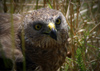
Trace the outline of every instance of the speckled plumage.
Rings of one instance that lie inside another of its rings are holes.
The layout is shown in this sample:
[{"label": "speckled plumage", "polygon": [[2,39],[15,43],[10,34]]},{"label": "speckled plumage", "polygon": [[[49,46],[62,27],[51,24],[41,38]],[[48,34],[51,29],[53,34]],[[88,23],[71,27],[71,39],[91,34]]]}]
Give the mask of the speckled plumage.
[{"label": "speckled plumage", "polygon": [[[56,10],[51,9],[47,8],[41,8],[43,9],[39,9],[32,12],[28,14],[20,21],[19,20],[19,24],[17,23],[14,25],[17,27],[16,32],[16,36],[15,38],[17,39],[15,47],[16,46],[18,46],[19,49],[15,49],[20,51],[18,53],[23,56],[20,52],[22,52],[22,43],[21,39],[22,41],[21,33],[24,32],[25,46],[25,50],[26,66],[27,66],[26,69],[29,70],[33,70],[31,69],[37,70],[38,67],[38,71],[57,71],[57,70],[65,61],[65,59],[67,54],[67,50],[68,40],[67,42],[68,36],[68,28],[65,17],[64,17],[62,13]],[[57,40],[53,39],[53,38],[49,36],[51,35],[43,34],[43,32],[49,30],[48,25],[50,22],[54,23],[55,26],[57,30],[56,34],[57,36]],[[36,25],[37,24],[41,24],[42,26],[42,27],[38,32],[35,28],[34,30],[34,25]],[[61,20],[61,24],[60,25],[56,25],[55,23],[58,18],[62,19]],[[19,70],[22,68],[19,66],[17,66],[17,69]],[[17,59],[21,61],[21,60],[17,58]],[[1,25],[0,28],[2,29]],[[33,67],[37,66],[36,67],[36,68]],[[18,26],[15,25],[17,24]],[[2,43],[1,44],[2,46]],[[15,57],[16,59],[16,56]],[[16,61],[17,63],[17,60]]]}]

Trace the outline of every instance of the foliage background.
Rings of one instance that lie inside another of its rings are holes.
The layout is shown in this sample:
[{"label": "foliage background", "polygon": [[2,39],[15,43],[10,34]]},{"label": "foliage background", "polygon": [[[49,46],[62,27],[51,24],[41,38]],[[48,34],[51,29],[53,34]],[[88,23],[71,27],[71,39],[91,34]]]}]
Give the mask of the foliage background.
[{"label": "foliage background", "polygon": [[30,12],[33,10],[34,10],[45,7],[52,8],[58,10],[62,12],[66,18],[67,23],[69,26],[69,32],[70,38],[67,40],[69,40],[69,44],[68,51],[71,52],[71,58],[66,57],[66,63],[58,70],[61,71],[100,71],[100,0],[0,0],[0,13],[17,13],[21,14],[25,13]]}]

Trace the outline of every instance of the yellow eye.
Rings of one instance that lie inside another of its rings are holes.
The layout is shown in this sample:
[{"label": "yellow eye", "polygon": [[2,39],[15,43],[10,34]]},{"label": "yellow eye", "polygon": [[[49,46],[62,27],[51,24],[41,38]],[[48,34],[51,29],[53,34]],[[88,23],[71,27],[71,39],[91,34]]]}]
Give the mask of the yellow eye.
[{"label": "yellow eye", "polygon": [[56,24],[59,25],[61,24],[61,19],[58,18],[56,21]]},{"label": "yellow eye", "polygon": [[37,30],[40,30],[42,27],[42,25],[38,24],[37,25],[36,24],[34,28]]}]

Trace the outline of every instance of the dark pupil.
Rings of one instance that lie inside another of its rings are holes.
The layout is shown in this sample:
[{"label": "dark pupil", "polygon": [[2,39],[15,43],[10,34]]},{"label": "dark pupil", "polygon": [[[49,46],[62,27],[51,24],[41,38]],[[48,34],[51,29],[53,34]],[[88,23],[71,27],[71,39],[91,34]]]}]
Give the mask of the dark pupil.
[{"label": "dark pupil", "polygon": [[38,28],[40,28],[39,24],[37,27]]},{"label": "dark pupil", "polygon": [[55,21],[58,22],[59,22],[59,20]]}]

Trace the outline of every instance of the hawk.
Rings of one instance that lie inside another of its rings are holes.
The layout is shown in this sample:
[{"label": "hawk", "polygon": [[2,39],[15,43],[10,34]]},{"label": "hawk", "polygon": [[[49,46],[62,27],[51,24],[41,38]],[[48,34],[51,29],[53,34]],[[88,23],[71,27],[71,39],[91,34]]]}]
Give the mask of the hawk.
[{"label": "hawk", "polygon": [[[29,13],[24,16],[19,14],[13,14],[13,16],[10,15],[12,14],[3,14],[5,13],[0,14],[0,69],[3,70],[8,70],[12,69],[12,68],[15,63],[15,69],[19,71],[22,70],[23,70],[23,64],[25,60],[25,65],[26,71],[28,70],[37,71],[57,71],[60,66],[64,63],[67,55],[68,40],[68,26],[65,18],[63,14],[59,11],[53,9],[45,8],[41,8],[43,9],[34,10],[33,12]],[[5,67],[5,63],[6,61],[6,65],[9,67]],[[7,64],[8,62],[8,66]]]}]

